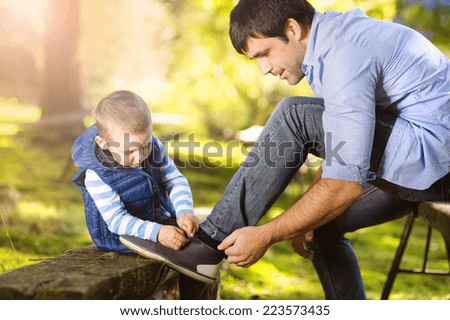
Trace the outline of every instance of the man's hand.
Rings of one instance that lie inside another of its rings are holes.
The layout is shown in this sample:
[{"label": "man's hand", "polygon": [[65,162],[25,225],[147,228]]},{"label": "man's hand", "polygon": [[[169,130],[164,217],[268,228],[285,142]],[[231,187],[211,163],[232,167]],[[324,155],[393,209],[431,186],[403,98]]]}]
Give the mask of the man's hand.
[{"label": "man's hand", "polygon": [[183,230],[173,226],[162,226],[159,231],[157,240],[163,245],[172,249],[177,250],[183,247],[188,241],[188,240],[185,236]]},{"label": "man's hand", "polygon": [[302,257],[307,259],[312,260],[314,253],[313,251],[310,251],[305,248],[305,243],[308,242],[312,242],[313,240],[313,230],[309,231],[304,234],[303,233],[291,239],[291,244],[294,251]]},{"label": "man's hand", "polygon": [[270,242],[260,227],[255,227],[251,226],[249,227],[244,227],[235,231],[222,241],[222,242],[218,247],[219,250],[225,250],[225,254],[228,256],[227,261],[241,267],[249,267],[260,259],[265,253],[271,244]]},{"label": "man's hand", "polygon": [[199,228],[199,221],[197,217],[191,214],[180,214],[177,220],[177,223],[180,228],[185,232],[187,236],[192,237],[196,234]]}]

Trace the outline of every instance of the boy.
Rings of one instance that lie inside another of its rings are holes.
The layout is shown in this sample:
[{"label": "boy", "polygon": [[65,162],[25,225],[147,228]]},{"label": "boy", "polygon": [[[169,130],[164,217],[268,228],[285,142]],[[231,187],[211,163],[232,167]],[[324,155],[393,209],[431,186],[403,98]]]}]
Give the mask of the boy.
[{"label": "boy", "polygon": [[[194,215],[192,196],[188,181],[178,170],[165,152],[161,143],[152,133],[152,125],[150,111],[144,100],[130,91],[118,91],[110,94],[100,101],[94,113],[96,124],[87,129],[76,141],[72,148],[72,159],[80,169],[73,179],[73,183],[81,189],[84,201],[87,225],[94,244],[101,250],[131,253],[119,240],[119,235],[128,235],[155,242],[159,242],[166,247],[177,250],[184,246],[197,231],[199,226],[198,220]],[[167,224],[175,218],[178,226]]]}]

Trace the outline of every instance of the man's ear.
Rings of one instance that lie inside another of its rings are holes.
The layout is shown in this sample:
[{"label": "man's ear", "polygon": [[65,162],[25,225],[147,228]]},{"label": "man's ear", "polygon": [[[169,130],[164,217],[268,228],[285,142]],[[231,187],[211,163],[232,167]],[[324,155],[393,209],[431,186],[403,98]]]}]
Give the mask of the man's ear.
[{"label": "man's ear", "polygon": [[106,149],[107,147],[106,148],[107,141],[103,138],[100,136],[95,136],[95,140],[98,146],[102,149]]},{"label": "man's ear", "polygon": [[304,29],[301,26],[295,19],[291,18],[289,18],[286,23],[285,30],[285,34],[288,40],[293,40],[300,41],[304,35],[302,34]]}]

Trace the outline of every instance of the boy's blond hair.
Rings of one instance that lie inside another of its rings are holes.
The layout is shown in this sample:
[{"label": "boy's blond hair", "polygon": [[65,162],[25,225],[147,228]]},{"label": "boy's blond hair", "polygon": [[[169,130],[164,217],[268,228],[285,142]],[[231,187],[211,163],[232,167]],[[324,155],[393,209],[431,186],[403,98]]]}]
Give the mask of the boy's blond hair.
[{"label": "boy's blond hair", "polygon": [[125,90],[112,92],[101,100],[95,110],[94,115],[98,131],[100,136],[106,139],[110,138],[109,135],[111,129],[118,127],[129,133],[140,133],[148,131],[152,125],[150,110],[145,101],[139,96],[132,92]]}]

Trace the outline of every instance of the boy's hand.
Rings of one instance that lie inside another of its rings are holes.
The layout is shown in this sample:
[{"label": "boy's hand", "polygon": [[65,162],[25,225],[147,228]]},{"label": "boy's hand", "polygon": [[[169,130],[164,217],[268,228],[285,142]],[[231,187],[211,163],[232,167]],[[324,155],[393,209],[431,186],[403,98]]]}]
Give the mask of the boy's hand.
[{"label": "boy's hand", "polygon": [[191,214],[182,214],[178,217],[177,222],[178,226],[183,230],[184,230],[189,237],[193,237],[197,232],[199,228],[199,221],[197,217]]},{"label": "boy's hand", "polygon": [[183,231],[180,229],[176,227],[172,226],[162,226],[159,231],[157,239],[161,244],[172,249],[177,250],[183,247],[188,241]]}]

